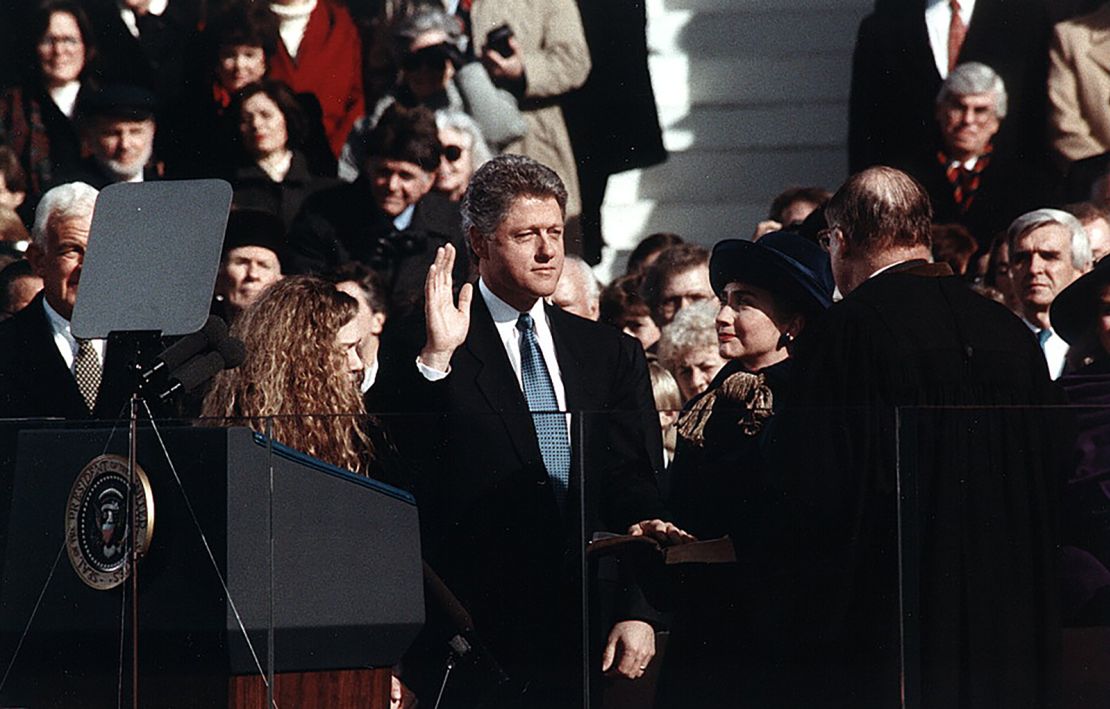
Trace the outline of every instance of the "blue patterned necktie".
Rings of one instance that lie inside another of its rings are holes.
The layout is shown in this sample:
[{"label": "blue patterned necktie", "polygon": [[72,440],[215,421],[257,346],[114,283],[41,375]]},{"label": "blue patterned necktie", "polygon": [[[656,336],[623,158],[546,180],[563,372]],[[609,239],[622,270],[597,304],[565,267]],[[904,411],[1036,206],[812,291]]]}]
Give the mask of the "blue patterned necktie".
[{"label": "blue patterned necktie", "polygon": [[571,458],[565,414],[560,412],[553,385],[537,341],[532,317],[526,312],[519,316],[516,326],[521,333],[520,343],[523,387],[526,400],[532,416],[542,457],[554,490],[557,501],[562,509],[568,488]]},{"label": "blue patterned necktie", "polygon": [[1046,328],[1038,331],[1037,335],[1038,337],[1039,344],[1042,350],[1044,349],[1048,341],[1051,337],[1052,333],[1051,329]]}]

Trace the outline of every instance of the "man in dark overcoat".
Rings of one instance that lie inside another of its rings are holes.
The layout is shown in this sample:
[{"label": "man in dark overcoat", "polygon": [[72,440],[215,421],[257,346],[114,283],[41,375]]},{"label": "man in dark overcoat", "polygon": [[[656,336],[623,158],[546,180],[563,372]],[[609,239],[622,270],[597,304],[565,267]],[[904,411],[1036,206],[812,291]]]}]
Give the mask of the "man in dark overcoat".
[{"label": "man in dark overcoat", "polygon": [[[464,226],[481,275],[477,283],[463,285],[456,306],[452,286],[453,246],[441,247],[427,277],[425,318],[412,341],[383,341],[381,377],[370,408],[407,414],[390,416],[401,452],[417,470],[414,486],[421,508],[424,556],[471,615],[477,633],[513,680],[530,688],[523,706],[582,707],[584,537],[596,531],[619,532],[662,511],[654,474],[660,466],[661,442],[645,358],[640,343],[608,326],[575,316],[547,304],[563,269],[566,190],[553,170],[523,156],[500,156],[477,171],[463,201]],[[606,669],[632,679],[642,675],[654,653],[653,614],[633,588],[621,593],[612,627],[600,628],[589,670]],[[447,694],[451,706],[478,706],[478,698],[463,691],[461,675]],[[396,333],[414,332],[400,322]]]}]

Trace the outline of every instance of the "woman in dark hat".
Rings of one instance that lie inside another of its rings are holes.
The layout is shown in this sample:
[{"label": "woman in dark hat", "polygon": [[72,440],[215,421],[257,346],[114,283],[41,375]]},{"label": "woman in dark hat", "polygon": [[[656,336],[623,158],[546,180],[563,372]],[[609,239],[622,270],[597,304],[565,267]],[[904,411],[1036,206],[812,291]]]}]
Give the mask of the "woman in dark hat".
[{"label": "woman in dark hat", "polygon": [[1099,260],[1094,268],[1062,291],[1052,303],[1050,315],[1053,327],[1070,345],[1067,361],[1067,372],[1090,374],[1097,373],[1110,374],[1110,257]]},{"label": "woman in dark hat", "polygon": [[1077,429],[1075,467],[1070,473],[1063,494],[1062,598],[1065,623],[1076,625],[1110,625],[1110,448],[1105,444],[1110,438],[1110,258],[1103,258],[1093,269],[1062,291],[1053,302],[1050,315],[1053,327],[1070,345],[1065,374],[1059,381],[1072,405]]},{"label": "woman in dark hat", "polygon": [[[729,360],[704,393],[688,402],[678,424],[679,441],[671,471],[671,505],[677,526],[704,540],[728,535],[738,542],[762,537],[773,524],[773,496],[765,487],[766,473],[763,453],[769,423],[788,388],[791,350],[796,337],[831,304],[834,286],[828,256],[817,244],[791,231],[766,234],[758,242],[736,239],[718,242],[710,260],[711,283],[721,303],[716,322],[720,354]],[[752,629],[760,620],[749,615],[751,592],[737,564],[684,567],[676,599],[676,616],[661,689],[664,707],[716,707],[761,706],[773,687],[758,644],[752,643]]]}]

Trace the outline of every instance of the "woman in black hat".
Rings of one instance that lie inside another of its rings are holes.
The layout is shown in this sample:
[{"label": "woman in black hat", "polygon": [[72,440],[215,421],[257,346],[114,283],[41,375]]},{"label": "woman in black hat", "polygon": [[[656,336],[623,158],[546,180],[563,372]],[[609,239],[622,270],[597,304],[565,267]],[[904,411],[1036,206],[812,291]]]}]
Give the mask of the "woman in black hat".
[{"label": "woman in black hat", "polygon": [[[769,233],[756,242],[736,239],[717,243],[710,261],[711,282],[721,304],[716,321],[720,354],[729,360],[704,393],[688,402],[678,425],[679,441],[671,473],[671,506],[678,526],[703,540],[729,535],[736,542],[760,538],[773,523],[773,496],[764,488],[765,468],[763,453],[769,422],[788,387],[791,346],[802,330],[832,303],[833,282],[827,254],[815,243],[794,232]],[[751,628],[760,621],[748,614],[750,593],[737,564],[685,568],[676,601],[678,607],[661,689],[665,706],[731,707],[760,706],[771,690],[759,646],[753,646]]]},{"label": "woman in black hat", "polygon": [[1063,493],[1063,541],[1061,563],[1064,622],[1075,625],[1110,625],[1110,449],[1105,442],[1110,439],[1110,258],[1103,258],[1093,269],[1059,293],[1052,305],[1050,316],[1054,328],[1070,345],[1065,374],[1059,381],[1072,405],[1077,431],[1075,466],[1070,472]]}]

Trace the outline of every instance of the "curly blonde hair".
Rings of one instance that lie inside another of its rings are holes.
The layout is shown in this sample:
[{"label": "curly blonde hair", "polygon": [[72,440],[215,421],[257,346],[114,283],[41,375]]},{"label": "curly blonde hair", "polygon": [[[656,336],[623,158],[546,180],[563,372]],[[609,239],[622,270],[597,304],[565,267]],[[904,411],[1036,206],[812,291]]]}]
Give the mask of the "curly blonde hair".
[{"label": "curly blonde hair", "polygon": [[226,426],[238,419],[248,419],[251,427],[264,433],[266,417],[271,417],[273,438],[331,464],[364,474],[374,453],[366,428],[368,420],[358,385],[351,382],[336,338],[339,330],[357,316],[358,302],[321,279],[307,276],[290,276],[270,286],[235,322],[230,333],[243,341],[248,355],[238,368],[221,372],[204,400],[202,416],[221,418]]}]

